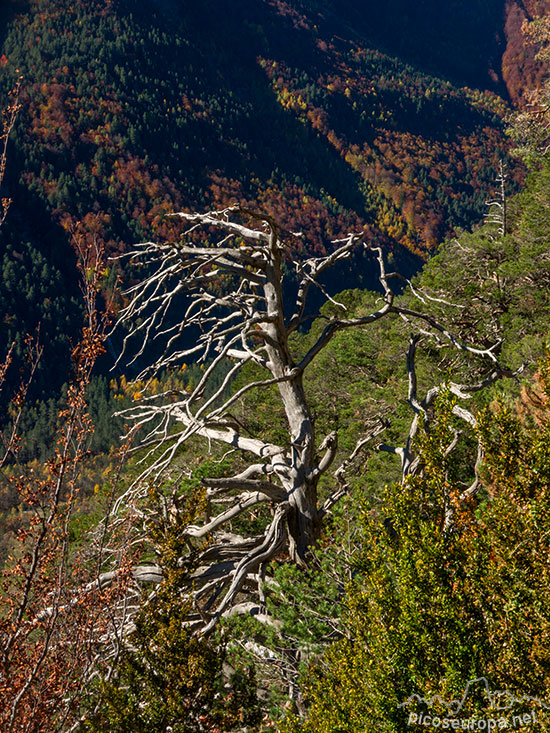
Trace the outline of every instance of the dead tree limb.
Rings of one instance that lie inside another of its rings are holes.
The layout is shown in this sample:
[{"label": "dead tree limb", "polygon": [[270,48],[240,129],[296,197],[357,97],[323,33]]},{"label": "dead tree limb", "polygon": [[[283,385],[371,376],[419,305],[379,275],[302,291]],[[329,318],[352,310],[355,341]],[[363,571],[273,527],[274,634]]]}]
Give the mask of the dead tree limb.
[{"label": "dead tree limb", "polygon": [[[415,469],[412,446],[419,422],[439,391],[436,386],[421,400],[417,394],[415,355],[419,340],[428,338],[485,361],[491,374],[480,384],[450,386],[462,398],[508,373],[498,362],[495,345],[484,349],[463,342],[429,313],[399,304],[388,282],[397,275],[387,272],[381,249],[363,241],[363,235],[351,233],[337,242],[331,254],[297,263],[298,285],[290,317],[284,312],[282,256],[286,246],[279,225],[267,216],[234,207],[204,214],[177,214],[188,226],[180,241],[162,244],[143,242],[130,256],[131,262],[147,264],[154,271],[128,291],[129,301],[119,318],[127,330],[124,342],[125,354],[137,338],[141,344],[134,359],[143,359],[149,341],[164,340],[160,358],[142,369],[138,379],[146,379],[192,355],[204,364],[204,373],[194,388],[167,401],[165,395],[148,398],[121,414],[147,429],[144,445],[148,467],[115,507],[118,512],[130,503],[135,506],[148,482],[158,480],[172,464],[179,447],[193,436],[224,444],[254,459],[248,469],[232,477],[204,481],[208,500],[223,509],[200,525],[188,526],[186,533],[190,542],[198,541],[198,570],[191,578],[204,627],[208,630],[239,601],[241,590],[269,561],[282,552],[300,566],[307,566],[308,552],[317,539],[324,516],[349,490],[344,474],[359,449],[382,431],[383,422],[376,423],[351,456],[344,459],[336,473],[337,488],[323,504],[318,497],[319,484],[335,459],[338,448],[336,432],[318,438],[302,378],[338,331],[367,326],[393,314],[417,325],[419,334],[411,336],[408,359],[409,402],[416,414],[404,449],[385,448],[401,455],[403,476]],[[343,315],[329,317],[320,335],[305,354],[295,354],[290,336],[305,320],[308,294],[324,270],[349,257],[355,248],[364,247],[375,255],[381,292],[379,307],[362,317],[346,317],[344,306],[332,301]],[[276,385],[288,428],[288,440],[280,445],[244,433],[229,409],[249,391]],[[244,538],[227,532],[226,523],[259,504],[270,506],[272,515],[262,535]],[[232,392],[231,381],[247,363],[255,364],[264,376]],[[221,384],[205,395],[215,370],[223,363],[231,365]],[[195,346],[183,346],[181,336],[188,328],[197,334]],[[423,306],[430,302],[412,290]],[[199,542],[208,536],[211,543],[202,547]],[[465,410],[459,416],[468,420]]]}]

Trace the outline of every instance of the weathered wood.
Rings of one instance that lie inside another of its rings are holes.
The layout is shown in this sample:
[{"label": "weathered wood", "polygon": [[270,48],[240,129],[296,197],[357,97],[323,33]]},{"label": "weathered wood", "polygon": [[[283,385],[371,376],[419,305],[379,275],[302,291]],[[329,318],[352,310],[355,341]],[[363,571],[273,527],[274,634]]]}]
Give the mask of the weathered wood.
[{"label": "weathered wood", "polygon": [[[496,354],[497,344],[485,349],[466,344],[428,313],[398,304],[388,282],[399,274],[387,273],[381,248],[362,242],[362,234],[350,234],[344,239],[335,241],[335,250],[325,257],[311,258],[295,264],[299,279],[296,299],[288,319],[284,311],[282,257],[285,246],[280,229],[272,218],[237,207],[204,214],[174,214],[189,223],[188,235],[207,230],[209,245],[178,242],[162,244],[144,243],[130,256],[157,265],[156,272],[129,290],[130,300],[120,319],[130,327],[124,341],[125,350],[136,335],[144,339],[136,358],[144,357],[147,339],[163,336],[167,346],[159,359],[140,373],[140,380],[172,366],[192,354],[205,364],[203,375],[191,393],[173,394],[171,402],[153,397],[122,413],[150,430],[143,444],[155,458],[128,493],[118,500],[115,510],[136,499],[148,480],[156,480],[169,468],[179,447],[194,434],[252,456],[255,462],[237,476],[203,480],[212,508],[222,504],[226,507],[200,525],[187,526],[186,534],[189,542],[211,537],[214,542],[198,550],[199,571],[190,577],[205,620],[204,630],[210,630],[221,615],[230,615],[232,606],[247,607],[239,596],[261,566],[283,551],[299,566],[307,566],[309,549],[316,543],[324,516],[350,490],[344,474],[358,453],[384,429],[385,423],[379,419],[335,472],[338,487],[321,506],[318,499],[318,485],[335,460],[338,450],[337,434],[333,432],[318,440],[302,376],[339,330],[368,326],[394,314],[417,327],[411,335],[407,360],[410,405],[415,413],[405,447],[377,446],[401,457],[403,478],[420,468],[418,457],[413,455],[413,441],[442,385],[431,388],[422,400],[417,393],[415,358],[418,344],[425,338],[484,359],[490,367],[490,375],[477,385],[450,384],[450,390],[461,399],[510,373],[500,366]],[[294,356],[289,337],[303,321],[311,284],[320,287],[325,296],[344,312],[346,307],[329,298],[316,280],[323,271],[345,258],[358,246],[364,246],[376,255],[383,303],[371,313],[357,318],[330,317],[320,335],[305,355]],[[274,445],[260,436],[245,435],[229,409],[249,391],[273,385],[277,387],[288,430],[288,445]],[[262,535],[254,538],[239,538],[224,532],[224,525],[260,503],[271,505],[272,517]],[[265,378],[245,384],[234,394],[227,393],[230,380],[249,362],[253,362],[265,372]],[[176,296],[185,291],[191,299],[180,322],[167,328],[163,324]],[[222,384],[205,399],[204,393],[218,364],[229,359],[233,364]],[[193,327],[200,333],[196,347],[179,349],[176,342],[186,327]],[[436,299],[422,293],[409,284],[411,293],[423,306]],[[454,414],[472,425],[476,421],[464,407],[456,405]],[[212,282],[220,282],[223,275],[230,284],[225,292],[211,289]],[[172,431],[174,422],[182,426],[179,432]],[[465,497],[475,491],[475,485],[465,492]],[[218,243],[211,238],[221,234]]]}]

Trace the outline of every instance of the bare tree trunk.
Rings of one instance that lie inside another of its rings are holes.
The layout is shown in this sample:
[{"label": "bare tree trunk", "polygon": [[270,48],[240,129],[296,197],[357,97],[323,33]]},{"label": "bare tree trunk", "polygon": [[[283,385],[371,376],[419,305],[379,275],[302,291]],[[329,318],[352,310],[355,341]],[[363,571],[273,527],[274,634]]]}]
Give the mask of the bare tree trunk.
[{"label": "bare tree trunk", "polygon": [[[440,387],[434,387],[422,402],[417,397],[415,354],[420,338],[446,344],[488,362],[492,373],[481,385],[454,386],[461,397],[508,373],[495,358],[494,347],[479,349],[463,343],[426,312],[400,306],[387,282],[399,274],[386,272],[381,249],[365,244],[377,257],[382,297],[378,310],[358,318],[329,317],[323,330],[306,354],[294,357],[289,337],[303,322],[310,285],[321,287],[316,280],[324,270],[350,255],[363,236],[351,234],[335,243],[335,250],[326,257],[312,258],[295,265],[300,279],[293,314],[286,316],[283,305],[282,240],[279,226],[269,217],[235,207],[205,214],[176,214],[187,222],[192,243],[144,244],[131,257],[158,264],[155,273],[129,291],[132,298],[120,319],[131,326],[124,342],[126,347],[133,336],[141,336],[141,347],[135,358],[143,356],[148,337],[165,336],[166,348],[160,359],[137,376],[142,380],[193,355],[205,363],[203,375],[195,389],[173,401],[151,398],[124,413],[140,424],[152,426],[144,442],[154,459],[130,491],[119,499],[114,511],[120,511],[131,498],[135,502],[150,480],[158,479],[171,465],[179,447],[194,434],[254,457],[247,469],[232,477],[204,480],[207,500],[224,508],[199,526],[189,525],[185,532],[190,542],[198,542],[200,569],[189,578],[203,631],[211,630],[219,618],[237,606],[244,607],[239,595],[258,575],[258,569],[283,551],[302,568],[307,566],[308,552],[318,539],[323,519],[337,501],[350,490],[344,474],[359,451],[386,427],[381,419],[370,423],[367,434],[335,472],[337,487],[320,507],[318,495],[319,482],[331,465],[338,451],[337,433],[326,434],[319,444],[302,376],[339,330],[366,326],[394,314],[411,323],[420,323],[419,334],[411,337],[408,360],[409,400],[415,414],[406,448],[381,447],[401,456],[404,475],[415,470],[412,442],[419,423]],[[269,443],[262,437],[244,435],[230,408],[251,390],[276,385],[287,421],[288,437],[282,446]],[[271,504],[272,518],[260,536],[240,537],[224,531],[226,524],[258,504]],[[231,393],[228,388],[232,378],[250,361],[266,376]],[[167,327],[164,321],[179,292],[188,291],[191,301],[182,321]],[[205,399],[205,389],[218,364],[231,362],[229,373],[212,395]],[[188,325],[200,329],[201,335],[195,347],[181,349],[178,337]],[[411,292],[424,306],[431,298],[418,293],[409,282]],[[209,536],[212,542],[201,549],[202,539]],[[204,241],[197,245],[198,232],[204,231]],[[213,246],[212,231],[222,236]],[[463,409],[460,416],[471,422],[469,413]],[[173,432],[174,421],[182,430]],[[244,217],[252,226],[241,223]]]}]

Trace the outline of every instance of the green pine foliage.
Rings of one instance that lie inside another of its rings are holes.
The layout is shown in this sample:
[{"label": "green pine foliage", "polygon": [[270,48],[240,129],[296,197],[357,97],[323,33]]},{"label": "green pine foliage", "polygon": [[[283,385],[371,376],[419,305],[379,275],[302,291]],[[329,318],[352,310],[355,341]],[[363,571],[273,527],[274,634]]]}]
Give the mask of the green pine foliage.
[{"label": "green pine foliage", "polygon": [[438,253],[430,259],[416,281],[432,295],[446,296],[459,307],[453,309],[433,302],[429,304],[435,315],[444,313],[464,340],[493,342],[502,341],[502,346],[498,351],[503,361],[515,369],[523,363],[533,365],[543,356],[547,327],[550,276],[548,258],[550,222],[550,162],[548,156],[540,168],[531,172],[524,191],[516,197],[508,200],[507,232],[505,237],[499,237],[493,225],[486,225],[470,234],[464,233],[444,243]]},{"label": "green pine foliage", "polygon": [[[382,506],[364,513],[361,524],[363,530],[354,580],[348,584],[343,639],[332,645],[321,661],[303,674],[303,681],[310,710],[307,721],[287,720],[281,730],[350,733],[366,730],[405,731],[412,706],[400,706],[414,693],[426,698],[437,695],[448,701],[461,698],[467,682],[484,676],[495,689],[546,700],[550,694],[550,666],[547,653],[550,624],[547,567],[550,508],[548,492],[550,410],[548,406],[549,368],[546,360],[535,389],[525,393],[523,408],[501,405],[480,414],[479,429],[485,452],[485,479],[481,499],[462,504],[456,498],[461,489],[455,478],[454,458],[444,455],[450,438],[452,398],[448,395],[440,397],[435,421],[419,440],[425,466],[423,477],[387,487]],[[454,527],[449,533],[442,532],[445,494],[456,502]],[[482,717],[487,711],[487,699],[473,699],[460,715]],[[548,713],[534,702],[538,721],[544,725]]]},{"label": "green pine foliage", "polygon": [[424,475],[387,487],[382,505],[364,512],[360,520],[362,533],[353,565],[354,579],[348,584],[343,638],[332,646],[322,660],[304,675],[306,697],[311,706],[309,720],[302,726],[288,723],[288,730],[352,732],[373,729],[387,731],[405,730],[406,713],[398,707],[413,691],[451,699],[458,697],[466,680],[476,678],[487,669],[488,648],[484,641],[484,619],[466,570],[463,537],[469,530],[467,519],[460,519],[455,531],[447,535],[442,532],[445,494],[452,495],[459,490],[452,474],[451,461],[443,455],[452,435],[452,397],[444,394],[439,401],[437,418],[420,438],[418,447],[423,453]]},{"label": "green pine foliage", "polygon": [[[233,730],[255,730],[260,723],[261,715],[256,697],[256,687],[253,668],[235,669],[230,676],[224,671],[225,653],[223,640],[207,640],[194,634],[188,623],[194,611],[191,601],[184,597],[186,586],[182,579],[192,568],[193,558],[189,556],[181,531],[196,515],[202,504],[199,496],[190,495],[179,505],[180,513],[155,520],[149,528],[149,538],[161,560],[164,580],[141,608],[135,622],[135,629],[124,646],[110,675],[98,681],[87,697],[82,730],[100,732],[107,730],[117,733],[159,733],[168,730],[178,733],[228,733]],[[160,494],[153,489],[150,493],[150,509],[159,508]],[[188,559],[182,565],[182,557]]]},{"label": "green pine foliage", "polygon": [[[549,435],[548,363],[545,359],[533,385],[505,380],[472,401],[468,408],[478,412],[478,434],[485,449],[483,487],[478,496],[456,510],[454,531],[443,533],[444,496],[456,497],[471,482],[472,442],[449,457],[444,452],[452,437],[451,395],[439,400],[437,417],[420,439],[424,468],[421,478],[385,485],[383,472],[370,457],[360,478],[353,481],[354,496],[343,506],[355,529],[354,549],[338,576],[347,589],[340,601],[340,637],[319,659],[302,670],[302,682],[310,712],[306,722],[291,718],[281,725],[284,731],[320,731],[407,730],[408,709],[399,707],[413,692],[426,697],[437,694],[448,700],[460,697],[468,680],[486,676],[493,688],[544,699],[550,695],[547,647],[550,606],[547,590],[547,567]],[[516,367],[525,362],[531,376],[547,342],[548,290],[545,285],[548,244],[548,161],[530,176],[525,192],[509,203],[508,235],[499,238],[490,224],[446,243],[415,281],[415,288],[453,304],[430,302],[429,307],[468,339],[491,343],[504,340],[497,352],[504,362]],[[404,360],[405,329],[397,325],[384,330],[383,346],[371,346],[369,329],[335,337],[335,353],[327,350],[325,366],[349,380],[349,388],[340,404],[348,405],[377,396],[379,405],[392,404],[393,440],[407,429],[404,377],[395,364]],[[419,363],[419,383],[429,386],[445,380],[450,354],[427,350]],[[346,542],[346,526],[338,512],[327,547],[341,548]],[[351,437],[361,415],[374,414],[367,409],[357,412],[343,432]],[[358,390],[358,374],[367,362],[368,381]],[[481,715],[487,700],[479,700],[468,714]],[[461,363],[453,357],[453,381],[461,375]],[[374,376],[388,364],[390,380]],[[387,388],[394,378],[398,391],[392,394]],[[297,606],[307,619],[306,603]],[[340,384],[337,378],[332,383],[337,394]]]}]

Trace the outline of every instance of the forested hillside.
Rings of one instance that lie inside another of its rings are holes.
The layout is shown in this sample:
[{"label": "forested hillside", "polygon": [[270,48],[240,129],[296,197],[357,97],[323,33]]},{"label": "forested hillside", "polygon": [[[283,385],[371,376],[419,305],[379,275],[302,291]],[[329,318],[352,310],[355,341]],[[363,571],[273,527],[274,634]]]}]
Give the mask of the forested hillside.
[{"label": "forested hillside", "polygon": [[545,731],[550,723],[550,495],[550,3],[546,0],[471,0],[468,13],[463,2],[335,0],[151,1],[10,0],[1,6],[0,86],[5,116],[0,141],[0,728],[11,733],[247,733],[276,730],[286,733],[402,733],[420,728]]},{"label": "forested hillside", "polygon": [[[550,626],[548,591],[548,366],[550,165],[546,156],[519,197],[508,202],[509,218],[504,234],[499,221],[448,241],[401,296],[349,289],[327,303],[307,331],[294,331],[287,313],[288,347],[295,367],[278,379],[269,376],[275,368],[260,357],[262,340],[270,347],[267,314],[235,325],[236,340],[223,341],[229,318],[215,318],[196,346],[213,354],[192,373],[186,353],[168,348],[163,355],[173,368],[132,384],[120,379],[115,386],[120,407],[127,406],[126,420],[159,421],[160,444],[149,435],[135,457],[122,451],[97,459],[87,449],[91,429],[82,395],[94,352],[105,338],[98,321],[80,346],[55,453],[45,466],[4,460],[6,485],[4,523],[11,531],[4,537],[4,588],[13,600],[0,632],[6,640],[0,696],[14,703],[18,719],[37,722],[36,730],[66,730],[65,717],[84,731],[193,731],[268,730],[360,733],[365,730],[406,731],[409,714],[427,713],[418,699],[439,695],[437,715],[453,719],[444,702],[459,699],[469,681],[487,678],[491,689],[513,691],[521,715],[536,713],[535,731],[544,730],[550,686],[546,647]],[[262,249],[239,238],[232,254],[222,233],[224,259],[214,247],[165,250],[169,265],[193,272],[197,284],[212,255],[219,259],[214,294],[234,293],[233,307],[244,307],[248,291],[222,272]],[[308,458],[301,441],[314,440],[309,476],[314,484],[318,538],[298,562],[291,561],[297,545],[287,481],[297,493],[301,474],[287,468]],[[305,398],[304,436],[295,433],[283,388],[290,381]],[[487,700],[476,696],[460,714],[465,720],[486,718]],[[72,644],[71,658],[49,651],[42,638]],[[258,287],[261,271],[257,263],[240,273]],[[55,613],[43,607],[56,593],[64,601]],[[164,278],[168,299],[183,280]],[[69,501],[59,502],[58,477],[63,481]],[[241,237],[262,234],[239,223]],[[149,328],[152,312],[133,326]],[[48,518],[26,527],[27,515]],[[207,640],[192,632],[210,626]],[[380,275],[393,283],[391,264]],[[376,251],[362,258],[373,268]],[[21,577],[35,589],[28,597]],[[129,643],[116,641],[124,629]],[[230,222],[219,216],[222,232]]]},{"label": "forested hillside", "polygon": [[[351,3],[226,2],[215,0],[198,4],[41,0],[4,3],[0,77],[3,99],[21,78],[21,109],[11,141],[7,186],[15,204],[3,233],[3,306],[2,343],[19,342],[40,323],[50,356],[64,358],[77,321],[71,241],[75,233],[105,239],[112,254],[141,239],[171,232],[163,216],[174,209],[199,210],[247,202],[275,215],[289,230],[302,230],[308,252],[324,253],[331,237],[367,226],[371,236],[395,252],[410,272],[404,250],[425,255],[454,227],[467,227],[482,217],[497,161],[509,147],[502,134],[508,99],[499,63],[507,44],[503,3],[477,3],[471,13],[461,13],[459,4]],[[521,179],[521,168],[511,165],[509,185]],[[105,273],[106,287],[112,282],[113,271]]]}]

